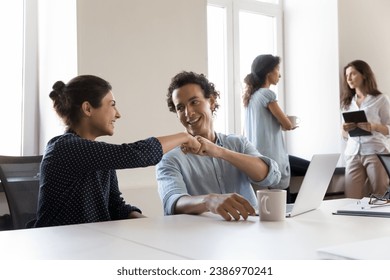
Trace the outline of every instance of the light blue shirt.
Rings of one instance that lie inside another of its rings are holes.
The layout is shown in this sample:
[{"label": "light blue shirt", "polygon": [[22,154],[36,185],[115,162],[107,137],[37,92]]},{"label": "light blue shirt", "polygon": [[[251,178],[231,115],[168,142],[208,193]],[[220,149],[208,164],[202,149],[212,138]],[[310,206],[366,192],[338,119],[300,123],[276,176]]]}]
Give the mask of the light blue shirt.
[{"label": "light blue shirt", "polygon": [[251,184],[264,188],[273,186],[279,182],[280,178],[280,173],[277,163],[268,157],[262,156],[250,142],[245,137],[237,135],[227,135],[216,133],[217,139],[216,144],[230,150],[245,154],[256,156],[263,160],[269,167],[269,172],[266,178],[259,182],[254,182],[244,173],[228,162],[224,160],[212,157],[189,154],[184,154],[178,147],[165,154],[156,169],[159,195],[162,201],[165,215],[173,215],[176,202],[180,197],[187,195],[203,195],[213,193],[221,194],[230,193],[236,193],[240,194],[248,200],[253,207],[257,208],[257,199]]},{"label": "light blue shirt", "polygon": [[276,187],[281,189],[285,189],[289,186],[290,180],[290,168],[288,154],[286,149],[282,132],[282,128],[278,120],[273,115],[268,108],[269,103],[277,101],[276,94],[271,90],[267,88],[259,88],[252,96],[245,112],[246,113],[245,126],[245,134],[250,142],[253,143],[260,153],[275,160],[278,163],[281,174],[281,178],[280,182]]}]

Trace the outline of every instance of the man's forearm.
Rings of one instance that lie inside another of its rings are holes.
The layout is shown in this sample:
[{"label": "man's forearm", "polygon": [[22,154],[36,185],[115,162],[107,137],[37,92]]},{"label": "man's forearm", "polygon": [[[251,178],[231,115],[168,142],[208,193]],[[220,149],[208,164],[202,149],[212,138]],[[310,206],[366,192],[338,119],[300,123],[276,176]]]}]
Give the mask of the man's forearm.
[{"label": "man's forearm", "polygon": [[251,179],[254,181],[261,181],[266,178],[269,171],[269,167],[264,161],[257,157],[249,155],[236,152],[223,148],[220,158],[227,161],[243,172]]}]

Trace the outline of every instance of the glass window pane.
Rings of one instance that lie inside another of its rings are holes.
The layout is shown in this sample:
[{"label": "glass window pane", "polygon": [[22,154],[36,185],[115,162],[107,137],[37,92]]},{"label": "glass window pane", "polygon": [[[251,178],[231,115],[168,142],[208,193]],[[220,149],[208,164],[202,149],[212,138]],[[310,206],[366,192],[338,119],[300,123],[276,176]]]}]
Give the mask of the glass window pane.
[{"label": "glass window pane", "polygon": [[23,0],[8,0],[0,2],[0,33],[3,39],[0,45],[0,76],[2,80],[2,88],[0,92],[0,116],[1,122],[0,147],[0,154],[5,155],[20,155],[21,151],[22,115],[23,65]]},{"label": "glass window pane", "polygon": [[239,16],[239,29],[240,35],[239,39],[240,57],[240,72],[241,82],[250,71],[251,63],[256,56],[262,54],[275,54],[276,48],[276,23],[274,17],[267,16],[244,11],[240,11]]},{"label": "glass window pane", "polygon": [[[239,93],[242,94],[244,87],[243,81],[245,77],[250,71],[252,62],[255,57],[261,54],[272,54],[276,55],[276,21],[275,17],[255,13],[246,11],[239,11],[239,38],[240,60],[240,79],[242,91]],[[245,111],[241,103],[241,127],[243,127],[244,115]],[[277,94],[277,87],[271,89]]]},{"label": "glass window pane", "polygon": [[208,79],[215,84],[216,88],[221,94],[219,102],[220,106],[216,113],[214,124],[215,130],[219,132],[226,132],[227,128],[227,119],[226,115],[228,94],[226,81],[227,81],[227,69],[226,62],[227,58],[226,51],[226,8],[208,5],[207,11],[208,31]]},{"label": "glass window pane", "polygon": [[[258,1],[252,0],[208,0],[208,8],[207,12],[208,18],[208,75],[210,80],[215,83],[217,88],[221,93],[220,107],[215,120],[215,130],[227,133],[242,133],[242,128],[244,109],[242,104],[243,82],[245,75],[249,73],[251,64],[254,58],[261,53],[277,54],[277,50],[281,49],[281,42],[278,42],[276,33],[279,29],[279,7],[273,4],[265,5],[261,2],[273,3],[277,4],[281,1],[273,0]],[[277,93],[278,91],[276,87],[272,89]]]}]

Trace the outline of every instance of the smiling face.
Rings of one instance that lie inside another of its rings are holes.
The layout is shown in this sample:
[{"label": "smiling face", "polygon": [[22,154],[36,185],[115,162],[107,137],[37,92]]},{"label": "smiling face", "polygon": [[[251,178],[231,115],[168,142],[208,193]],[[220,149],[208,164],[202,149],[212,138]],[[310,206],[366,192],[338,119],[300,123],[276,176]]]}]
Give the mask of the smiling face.
[{"label": "smiling face", "polygon": [[349,87],[352,89],[361,89],[363,88],[364,80],[364,76],[352,66],[349,66],[345,71],[345,77]]},{"label": "smiling face", "polygon": [[213,126],[213,113],[215,104],[215,100],[213,96],[208,99],[205,98],[202,88],[197,84],[187,84],[174,90],[172,94],[172,100],[176,109],[177,115],[179,119],[188,132],[193,135],[199,135],[213,142],[215,136]]},{"label": "smiling face", "polygon": [[89,121],[90,129],[90,133],[96,137],[107,135],[114,135],[114,127],[116,119],[120,118],[121,116],[116,106],[116,102],[113,95],[110,90],[101,101],[101,106],[97,108],[90,107],[90,116]]}]

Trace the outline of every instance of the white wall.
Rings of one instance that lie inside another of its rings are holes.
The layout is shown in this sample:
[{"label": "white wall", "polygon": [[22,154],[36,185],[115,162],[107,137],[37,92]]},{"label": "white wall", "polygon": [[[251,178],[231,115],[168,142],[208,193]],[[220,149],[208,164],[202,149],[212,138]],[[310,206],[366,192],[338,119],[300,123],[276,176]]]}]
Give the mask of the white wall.
[{"label": "white wall", "polygon": [[[175,115],[168,111],[166,103],[166,92],[171,78],[180,71],[185,70],[207,73],[207,51],[206,0],[131,0],[85,0],[77,2],[78,38],[78,66],[79,74],[93,74],[98,75],[110,81],[122,117],[117,123],[114,136],[100,139],[112,143],[131,142],[151,136],[156,136],[179,132],[184,130]],[[153,188],[152,195],[146,196],[155,202],[159,200],[156,191],[155,167],[118,171],[121,188],[130,203],[140,206],[144,210],[151,201],[145,201],[141,204],[134,203],[134,190],[140,188]],[[150,215],[150,211],[146,208],[146,214]],[[136,202],[141,198],[137,197]]]},{"label": "white wall", "polygon": [[339,100],[339,78],[338,49],[339,51],[337,0],[285,0],[284,5],[284,52],[283,61],[285,69],[285,90],[286,114],[300,116],[300,127],[295,130],[286,132],[287,147],[290,154],[309,159],[316,153],[332,153],[341,151]]},{"label": "white wall", "polygon": [[390,33],[389,29],[390,25],[390,1],[386,0],[341,0],[338,2],[339,10],[339,37],[340,75],[344,66],[351,61],[357,59],[361,59],[369,63],[376,76],[378,84],[378,88],[384,93],[390,96],[390,73],[389,69],[390,61]]}]

